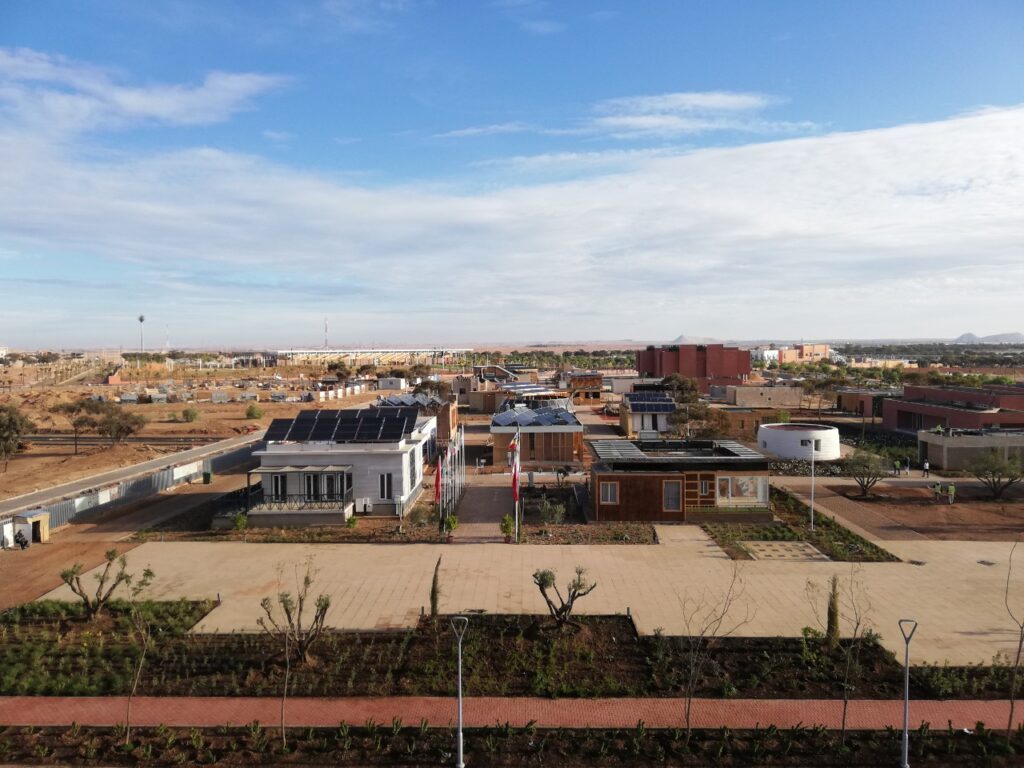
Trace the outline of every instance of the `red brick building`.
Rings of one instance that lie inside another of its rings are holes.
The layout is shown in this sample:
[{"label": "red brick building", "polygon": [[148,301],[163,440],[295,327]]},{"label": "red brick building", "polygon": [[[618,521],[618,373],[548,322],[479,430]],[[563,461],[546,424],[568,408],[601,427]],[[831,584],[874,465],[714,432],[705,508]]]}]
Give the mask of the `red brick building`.
[{"label": "red brick building", "polygon": [[979,429],[989,427],[1005,427],[1024,426],[1024,386],[989,386],[978,388],[904,385],[903,399],[887,399],[883,401],[883,426],[887,429],[914,433],[939,427],[957,429]]},{"label": "red brick building", "polygon": [[740,385],[747,380],[751,372],[750,351],[717,344],[668,346],[659,348],[652,346],[636,352],[636,367],[640,376],[651,376],[661,378],[676,374],[697,380],[701,393],[708,393],[711,385]]}]

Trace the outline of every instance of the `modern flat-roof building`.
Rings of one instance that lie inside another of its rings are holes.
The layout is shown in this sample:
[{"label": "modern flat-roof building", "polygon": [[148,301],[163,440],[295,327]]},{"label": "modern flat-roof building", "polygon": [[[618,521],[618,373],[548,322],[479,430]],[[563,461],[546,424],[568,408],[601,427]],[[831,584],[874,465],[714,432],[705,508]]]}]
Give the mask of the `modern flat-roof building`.
[{"label": "modern flat-roof building", "polygon": [[416,407],[378,407],[358,409],[301,411],[294,419],[275,419],[265,433],[266,449],[254,452],[261,465],[247,474],[260,478],[260,487],[248,491],[249,525],[257,526],[319,525],[344,523],[352,514],[402,515],[420,494],[424,461],[429,461],[434,452],[437,421],[435,416],[421,415]]},{"label": "modern flat-roof building", "polygon": [[928,430],[940,427],[947,429],[977,429],[1024,426],[1024,386],[988,386],[977,388],[946,386],[927,386],[905,385],[902,399],[886,399],[883,403],[883,425],[886,429],[916,434],[921,430]]},{"label": "modern flat-roof building", "polygon": [[590,443],[596,460],[591,468],[591,493],[594,519],[598,521],[636,520],[670,522],[701,522],[713,520],[771,520],[768,485],[769,461],[765,456],[736,442],[727,440],[609,440]]},{"label": "modern flat-roof building", "polygon": [[582,463],[584,427],[572,412],[563,407],[540,407],[535,409],[522,406],[518,406],[494,414],[490,429],[493,441],[493,464],[497,467],[508,466],[507,456],[509,444],[518,433],[521,438],[521,464],[525,467],[555,467],[567,465],[578,465]]},{"label": "modern flat-roof building", "polygon": [[995,450],[1004,458],[1019,457],[1024,456],[1024,429],[965,430],[956,429],[939,431],[931,430],[918,431],[918,448],[919,460],[927,459],[932,468],[947,470],[964,470],[975,460],[988,452]]},{"label": "modern flat-roof building", "polygon": [[851,413],[871,418],[873,423],[875,417],[882,417],[883,403],[888,398],[901,398],[904,391],[900,388],[893,388],[889,389],[845,387],[836,390],[837,396],[837,409],[846,413]]},{"label": "modern flat-roof building", "polygon": [[668,419],[676,410],[676,404],[667,392],[633,392],[624,394],[619,411],[621,429],[627,438],[632,438],[643,432],[657,432],[660,436],[672,430]]},{"label": "modern flat-roof building", "polygon": [[707,394],[711,385],[742,385],[749,377],[751,368],[749,351],[720,344],[702,345],[684,345],[661,347],[650,346],[636,352],[637,370],[640,376],[666,377],[673,374],[695,379],[702,393]]},{"label": "modern flat-roof building", "polygon": [[731,385],[725,387],[725,400],[726,404],[739,407],[754,408],[762,408],[771,407],[800,409],[804,395],[803,389],[798,386],[754,386],[750,385],[738,386]]},{"label": "modern flat-roof building", "polygon": [[603,374],[598,371],[576,371],[561,373],[559,384],[559,389],[565,390],[571,393],[573,403],[578,405],[601,404],[604,381]]}]

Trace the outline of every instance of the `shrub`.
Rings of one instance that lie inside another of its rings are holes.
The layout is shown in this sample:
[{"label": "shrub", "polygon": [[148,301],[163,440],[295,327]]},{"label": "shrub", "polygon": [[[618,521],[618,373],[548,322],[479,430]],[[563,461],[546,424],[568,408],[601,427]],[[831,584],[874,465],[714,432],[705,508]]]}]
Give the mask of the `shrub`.
[{"label": "shrub", "polygon": [[247,527],[248,522],[246,513],[242,511],[238,511],[232,516],[233,528],[238,531],[245,530]]},{"label": "shrub", "polygon": [[189,423],[194,422],[198,419],[200,415],[198,410],[193,407],[188,407],[182,410],[182,417],[184,421]]},{"label": "shrub", "polygon": [[259,419],[263,417],[264,413],[262,409],[255,404],[250,404],[247,408],[245,414],[245,418],[250,419]]}]

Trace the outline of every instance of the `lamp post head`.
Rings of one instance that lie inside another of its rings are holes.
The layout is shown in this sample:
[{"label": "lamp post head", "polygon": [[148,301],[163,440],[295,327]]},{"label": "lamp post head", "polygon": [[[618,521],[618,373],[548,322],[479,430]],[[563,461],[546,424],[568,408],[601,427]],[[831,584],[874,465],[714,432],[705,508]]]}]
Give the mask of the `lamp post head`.
[{"label": "lamp post head", "polygon": [[913,619],[899,619],[898,624],[906,644],[909,644],[918,626],[918,622]]},{"label": "lamp post head", "polygon": [[451,626],[458,640],[461,641],[468,626],[469,619],[464,616],[456,616],[451,619]]}]

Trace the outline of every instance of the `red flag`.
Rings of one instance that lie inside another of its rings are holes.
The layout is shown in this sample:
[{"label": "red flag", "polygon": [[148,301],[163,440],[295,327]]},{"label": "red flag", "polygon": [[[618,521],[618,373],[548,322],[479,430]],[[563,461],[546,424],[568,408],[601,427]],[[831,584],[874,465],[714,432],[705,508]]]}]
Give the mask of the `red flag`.
[{"label": "red flag", "polygon": [[519,452],[519,448],[517,436],[510,441],[509,448],[512,453],[512,482],[513,498],[515,502],[518,502],[520,497],[519,480],[520,467]]}]

